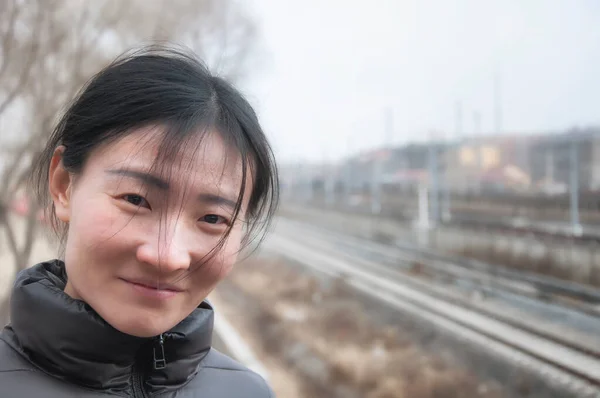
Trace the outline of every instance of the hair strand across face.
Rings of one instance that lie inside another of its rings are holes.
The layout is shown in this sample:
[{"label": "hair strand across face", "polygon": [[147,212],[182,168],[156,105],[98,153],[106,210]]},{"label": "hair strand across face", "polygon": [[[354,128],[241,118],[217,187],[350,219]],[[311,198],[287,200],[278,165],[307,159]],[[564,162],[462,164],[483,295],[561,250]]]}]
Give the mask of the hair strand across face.
[{"label": "hair strand across face", "polygon": [[[56,218],[53,205],[48,195],[48,181],[49,165],[57,147],[64,146],[62,161],[65,169],[76,176],[82,172],[91,154],[144,127],[154,126],[163,130],[157,158],[152,168],[155,172],[168,175],[168,168],[186,148],[194,144],[201,151],[204,135],[215,131],[241,163],[242,179],[234,213],[235,219],[240,216],[243,202],[247,199],[247,207],[243,217],[245,225],[244,246],[261,240],[277,209],[279,189],[277,168],[272,150],[252,108],[245,98],[229,83],[212,73],[189,52],[179,48],[153,45],[124,54],[93,77],[73,101],[59,121],[46,146],[34,165],[31,177],[31,182],[42,207],[48,211],[47,218],[64,246],[67,226]],[[248,198],[244,198],[248,175],[251,188]],[[229,229],[224,235],[219,245],[223,245],[229,233]]]}]

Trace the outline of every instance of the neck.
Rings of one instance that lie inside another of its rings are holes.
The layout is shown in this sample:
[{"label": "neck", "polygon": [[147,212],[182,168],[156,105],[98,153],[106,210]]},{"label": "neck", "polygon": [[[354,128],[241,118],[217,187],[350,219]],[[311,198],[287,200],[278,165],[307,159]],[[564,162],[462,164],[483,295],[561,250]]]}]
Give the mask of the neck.
[{"label": "neck", "polygon": [[81,296],[78,293],[74,288],[71,282],[67,280],[67,281],[66,285],[64,289],[64,293],[70,297],[75,300],[82,300]]}]

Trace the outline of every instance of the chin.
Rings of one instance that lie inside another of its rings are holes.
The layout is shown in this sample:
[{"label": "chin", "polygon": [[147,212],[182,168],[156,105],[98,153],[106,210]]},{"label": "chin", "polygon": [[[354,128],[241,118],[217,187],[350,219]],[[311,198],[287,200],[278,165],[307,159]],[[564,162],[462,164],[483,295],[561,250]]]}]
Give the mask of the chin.
[{"label": "chin", "polygon": [[107,321],[112,326],[121,332],[135,337],[146,338],[154,337],[159,335],[174,327],[178,323],[176,322],[172,323],[164,319],[157,321],[157,317],[148,317],[140,316],[140,314],[131,314],[131,316],[124,317],[113,322]]}]

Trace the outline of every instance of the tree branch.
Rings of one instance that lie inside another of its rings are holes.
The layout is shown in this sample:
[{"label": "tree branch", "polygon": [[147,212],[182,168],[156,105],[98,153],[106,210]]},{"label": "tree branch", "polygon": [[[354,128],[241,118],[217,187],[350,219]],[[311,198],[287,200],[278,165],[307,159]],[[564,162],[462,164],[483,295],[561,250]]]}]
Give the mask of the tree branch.
[{"label": "tree branch", "polygon": [[2,56],[0,70],[0,79],[8,68],[9,50],[14,44],[14,30],[19,12],[19,8],[14,0],[10,3],[12,3],[12,9],[9,15],[8,20],[7,29],[3,36],[2,41]]},{"label": "tree branch", "polygon": [[3,223],[4,229],[5,227],[5,232],[8,242],[9,248],[16,262],[18,256],[16,255],[19,251],[15,235],[14,230],[8,217],[5,217]]},{"label": "tree branch", "polygon": [[4,171],[2,177],[2,189],[0,192],[0,202],[4,202],[8,201],[12,193],[10,189],[12,179],[20,165],[24,156],[28,152],[29,148],[29,140],[20,146],[17,151],[8,167]]},{"label": "tree branch", "polygon": [[39,208],[30,200],[29,207],[29,213],[26,218],[25,243],[23,249],[19,253],[18,258],[16,258],[17,267],[18,271],[25,269],[28,265],[32,250],[35,239],[34,238],[37,231],[39,227],[37,220],[37,216]]},{"label": "tree branch", "polygon": [[[22,69],[15,86],[7,95],[0,105],[0,115],[8,107],[21,91],[27,80],[30,76],[30,72],[33,66],[39,47],[39,41],[34,38],[31,42],[31,47],[28,53],[27,61]],[[35,24],[34,25],[34,30],[32,34],[33,38],[38,37],[41,27],[42,20],[44,15],[39,7]]]}]

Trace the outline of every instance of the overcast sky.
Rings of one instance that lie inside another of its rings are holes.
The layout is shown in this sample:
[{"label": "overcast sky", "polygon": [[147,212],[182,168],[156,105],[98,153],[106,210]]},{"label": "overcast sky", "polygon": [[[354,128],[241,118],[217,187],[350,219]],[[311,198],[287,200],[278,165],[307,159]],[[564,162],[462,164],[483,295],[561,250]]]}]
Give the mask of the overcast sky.
[{"label": "overcast sky", "polygon": [[246,0],[261,29],[261,67],[246,85],[250,99],[256,107],[281,161],[300,159],[335,159],[352,151],[379,146],[385,142],[385,108],[392,109],[394,126],[393,141],[397,143],[427,139],[433,130],[447,137],[455,133],[455,103],[460,100],[463,110],[463,135],[474,132],[473,111],[480,111],[482,134],[490,134],[494,128],[494,74],[499,76],[503,131],[507,133],[562,129],[575,125],[600,124],[600,0],[380,0],[364,1],[344,0]]}]

